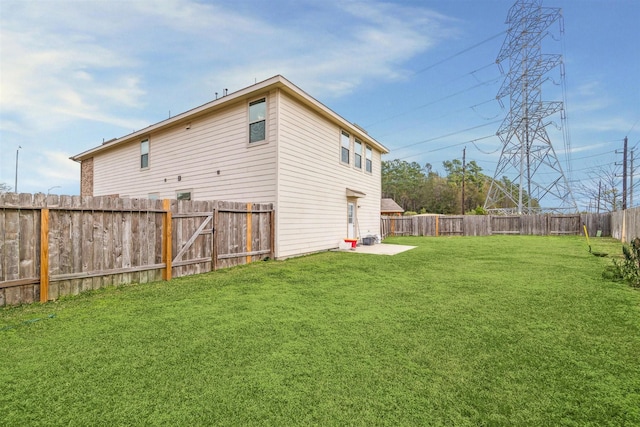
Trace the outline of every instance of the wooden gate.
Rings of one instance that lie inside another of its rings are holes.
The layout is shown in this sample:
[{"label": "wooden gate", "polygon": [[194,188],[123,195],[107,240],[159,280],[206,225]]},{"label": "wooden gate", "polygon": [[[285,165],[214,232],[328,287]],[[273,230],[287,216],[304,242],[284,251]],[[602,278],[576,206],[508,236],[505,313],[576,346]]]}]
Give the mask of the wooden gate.
[{"label": "wooden gate", "polygon": [[[172,218],[172,251],[175,255],[172,261],[172,275],[176,277],[201,273],[255,261],[274,256],[274,211],[271,204],[260,204],[216,201],[212,206],[202,206],[201,208],[214,208],[204,212],[190,212],[174,214]],[[190,209],[198,209],[197,201]]]},{"label": "wooden gate", "polygon": [[491,230],[492,234],[521,234],[520,221],[521,223],[521,216],[516,215],[506,216],[491,216]]},{"label": "wooden gate", "polygon": [[180,213],[172,215],[172,251],[175,255],[172,260],[172,276],[177,277],[211,271],[213,268],[212,261],[214,234],[213,221],[214,211],[198,213],[194,212],[186,213]]},{"label": "wooden gate", "polygon": [[464,235],[464,229],[463,216],[440,216],[439,219],[439,235],[446,236],[451,236],[456,235],[460,236]]},{"label": "wooden gate", "polygon": [[549,216],[549,234],[554,235],[568,234],[569,235],[577,235],[582,232],[581,227],[581,219],[579,214],[575,215],[561,215]]},{"label": "wooden gate", "polygon": [[0,306],[54,300],[60,297],[106,286],[146,282],[208,272],[216,269],[274,257],[274,204],[262,204],[210,201],[162,200],[22,194],[0,194]]}]

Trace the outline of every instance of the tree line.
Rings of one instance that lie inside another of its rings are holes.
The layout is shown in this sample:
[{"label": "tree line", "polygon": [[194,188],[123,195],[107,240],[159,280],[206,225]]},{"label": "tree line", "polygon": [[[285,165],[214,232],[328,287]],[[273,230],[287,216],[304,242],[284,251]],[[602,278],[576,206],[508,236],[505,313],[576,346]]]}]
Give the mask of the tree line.
[{"label": "tree line", "polygon": [[[394,199],[406,212],[448,214],[486,214],[483,206],[491,184],[491,178],[482,173],[482,169],[474,160],[464,164],[458,159],[443,162],[444,176],[434,170],[431,164],[427,163],[424,167],[416,162],[409,162],[397,159],[382,162],[382,189],[383,197]],[[510,188],[515,196],[518,192],[519,185],[512,182],[506,177],[502,177],[501,183],[504,188]],[[510,208],[509,201],[505,200],[499,207]]]}]

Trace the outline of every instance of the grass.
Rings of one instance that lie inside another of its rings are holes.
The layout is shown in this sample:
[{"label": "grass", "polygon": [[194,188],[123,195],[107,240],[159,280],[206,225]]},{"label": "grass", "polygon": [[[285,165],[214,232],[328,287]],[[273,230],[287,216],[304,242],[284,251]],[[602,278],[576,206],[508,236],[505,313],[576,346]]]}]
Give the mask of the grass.
[{"label": "grass", "polygon": [[[602,279],[601,273],[610,260],[589,255],[584,240],[574,237],[493,236],[449,238],[392,238],[387,242],[414,245],[418,248],[392,257],[330,252],[278,262],[271,261],[163,282],[102,290],[56,302],[0,310],[0,425],[472,425],[598,425],[640,425],[640,291]],[[593,239],[592,246],[599,251],[620,254],[620,245],[612,240]]]}]

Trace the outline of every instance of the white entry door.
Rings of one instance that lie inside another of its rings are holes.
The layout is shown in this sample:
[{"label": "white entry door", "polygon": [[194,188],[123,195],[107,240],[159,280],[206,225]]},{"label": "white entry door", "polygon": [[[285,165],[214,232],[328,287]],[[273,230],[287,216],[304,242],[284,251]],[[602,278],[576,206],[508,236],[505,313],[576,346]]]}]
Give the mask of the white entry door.
[{"label": "white entry door", "polygon": [[348,202],[348,238],[352,239],[356,238],[356,204],[353,202]]}]

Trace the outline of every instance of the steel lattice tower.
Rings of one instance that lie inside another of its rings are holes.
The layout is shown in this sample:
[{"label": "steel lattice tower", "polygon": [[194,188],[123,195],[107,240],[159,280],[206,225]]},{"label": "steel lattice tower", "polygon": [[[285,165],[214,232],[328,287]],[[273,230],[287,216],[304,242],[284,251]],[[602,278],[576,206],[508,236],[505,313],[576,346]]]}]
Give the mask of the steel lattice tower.
[{"label": "steel lattice tower", "polygon": [[[577,212],[577,206],[546,129],[551,122],[550,116],[560,113],[562,124],[566,130],[566,117],[563,101],[542,101],[542,85],[549,80],[548,73],[560,66],[564,86],[564,70],[561,54],[542,54],[542,41],[549,33],[548,28],[558,20],[562,29],[561,9],[542,7],[542,0],[518,0],[509,10],[506,22],[509,26],[506,37],[496,62],[504,75],[502,63],[508,59],[509,67],[502,85],[496,97],[501,104],[504,97],[509,96],[510,110],[496,133],[504,145],[484,206],[489,211],[506,213],[563,212]],[[565,137],[565,148],[568,154],[568,142]]]}]

